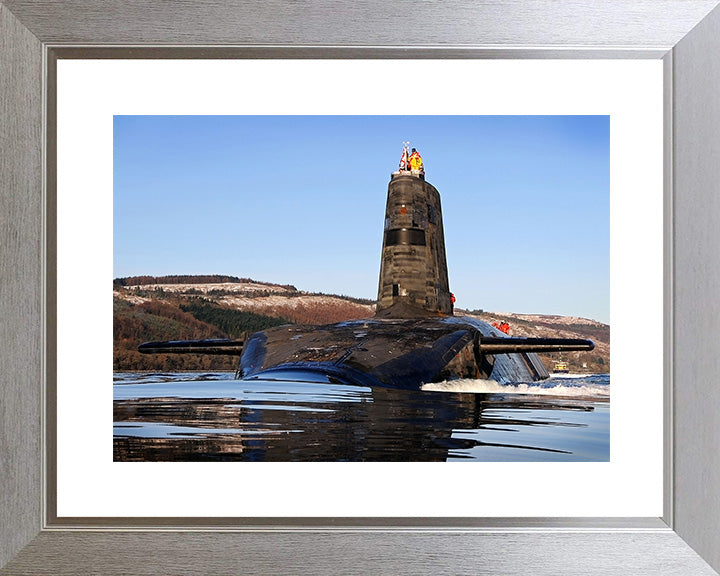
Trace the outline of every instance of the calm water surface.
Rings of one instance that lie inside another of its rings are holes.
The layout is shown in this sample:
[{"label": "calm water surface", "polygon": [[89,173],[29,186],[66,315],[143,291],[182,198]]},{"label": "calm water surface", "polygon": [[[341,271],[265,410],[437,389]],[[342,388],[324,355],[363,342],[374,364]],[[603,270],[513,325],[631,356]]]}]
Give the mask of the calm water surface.
[{"label": "calm water surface", "polygon": [[360,387],[331,382],[319,376],[317,381],[263,380],[235,380],[233,373],[114,373],[114,461],[460,461],[609,461],[609,375],[551,377],[546,382],[503,386],[488,381],[464,380],[432,385],[432,390],[411,391]]}]

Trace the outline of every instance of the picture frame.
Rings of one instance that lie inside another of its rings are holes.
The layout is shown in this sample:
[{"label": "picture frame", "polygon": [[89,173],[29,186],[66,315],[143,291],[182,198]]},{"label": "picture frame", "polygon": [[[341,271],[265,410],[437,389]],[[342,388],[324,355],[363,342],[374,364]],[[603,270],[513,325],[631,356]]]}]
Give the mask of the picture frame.
[{"label": "picture frame", "polygon": [[[0,3],[0,76],[1,111],[0,234],[2,401],[0,429],[0,574],[280,573],[291,574],[359,573],[612,574],[715,574],[720,568],[720,457],[717,453],[720,389],[713,387],[718,346],[713,329],[720,313],[716,298],[720,269],[713,249],[718,243],[716,184],[720,168],[713,160],[720,138],[720,65],[716,57],[720,43],[720,11],[717,0],[594,3],[587,0],[565,3],[510,0],[455,3],[451,10],[438,4],[321,2],[294,4],[215,1],[202,3],[75,1],[36,4],[30,0],[5,0]],[[55,363],[52,342],[54,294],[46,279],[56,265],[46,245],[56,234],[46,191],[54,186],[53,98],[52,73],[56,58],[137,57],[149,58],[241,57],[250,58],[653,58],[664,61],[666,106],[665,177],[665,511],[661,519],[599,518],[426,519],[268,518],[247,524],[199,519],[169,524],[137,519],[121,523],[60,523],[53,515],[53,461],[48,456],[47,436],[54,428],[53,405],[46,405],[45,382]]]}]

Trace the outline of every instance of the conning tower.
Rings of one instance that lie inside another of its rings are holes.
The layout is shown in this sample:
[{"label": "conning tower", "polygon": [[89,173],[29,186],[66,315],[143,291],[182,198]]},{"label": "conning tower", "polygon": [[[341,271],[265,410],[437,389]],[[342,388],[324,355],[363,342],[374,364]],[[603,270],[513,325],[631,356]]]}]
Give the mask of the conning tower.
[{"label": "conning tower", "polygon": [[405,169],[401,161],[401,169],[392,174],[388,189],[376,313],[380,316],[391,317],[419,317],[437,314],[452,315],[453,309],[449,287],[440,196],[436,188],[424,180],[424,171]]}]

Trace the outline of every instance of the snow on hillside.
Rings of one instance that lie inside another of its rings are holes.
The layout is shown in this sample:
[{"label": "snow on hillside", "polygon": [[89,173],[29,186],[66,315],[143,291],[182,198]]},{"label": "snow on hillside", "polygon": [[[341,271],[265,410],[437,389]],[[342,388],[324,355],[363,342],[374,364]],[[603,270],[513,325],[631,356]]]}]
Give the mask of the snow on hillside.
[{"label": "snow on hillside", "polygon": [[532,314],[497,313],[500,315],[528,322],[539,322],[545,324],[576,325],[599,326],[605,326],[605,325],[597,321],[585,318],[572,316],[544,315]]},{"label": "snow on hillside", "polygon": [[371,317],[375,310],[374,304],[365,304],[337,295],[308,294],[284,287],[275,285],[244,283],[218,283],[212,284],[199,283],[195,284],[150,284],[138,286],[133,285],[114,289],[114,296],[134,304],[141,304],[154,299],[155,294],[162,299],[202,298],[210,302],[236,310],[281,318],[300,323],[322,324]]},{"label": "snow on hillside", "polygon": [[[348,301],[342,297],[329,295],[311,295],[303,294],[296,296],[288,297],[290,296],[278,295],[253,297],[243,296],[232,296],[226,295],[217,297],[215,300],[220,303],[236,309],[254,311],[258,313],[263,313],[263,310],[269,310],[279,308],[287,308],[294,309],[300,307],[328,306],[347,303]],[[366,309],[369,316],[374,314],[374,305],[354,304],[358,307]]]},{"label": "snow on hillside", "polygon": [[119,299],[129,302],[132,304],[140,304],[151,301],[152,298],[141,296],[134,294],[130,293],[125,290],[119,290],[115,289],[113,292],[113,297]]}]

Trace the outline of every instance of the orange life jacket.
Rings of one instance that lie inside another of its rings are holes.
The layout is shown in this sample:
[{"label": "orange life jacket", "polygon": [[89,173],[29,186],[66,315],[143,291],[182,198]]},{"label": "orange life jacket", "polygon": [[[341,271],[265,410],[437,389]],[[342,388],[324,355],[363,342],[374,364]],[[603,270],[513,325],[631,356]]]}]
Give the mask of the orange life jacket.
[{"label": "orange life jacket", "polygon": [[409,159],[409,163],[412,170],[420,170],[422,167],[422,160],[420,154],[416,151],[411,154]]}]

